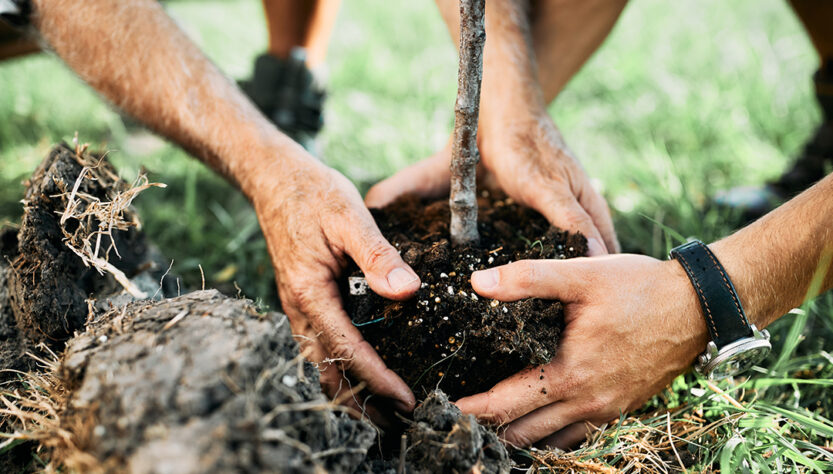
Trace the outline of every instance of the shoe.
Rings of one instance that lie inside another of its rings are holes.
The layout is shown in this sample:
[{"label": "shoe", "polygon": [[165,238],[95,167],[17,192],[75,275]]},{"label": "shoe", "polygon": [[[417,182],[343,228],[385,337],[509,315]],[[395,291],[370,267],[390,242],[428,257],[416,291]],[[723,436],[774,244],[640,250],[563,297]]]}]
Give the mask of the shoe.
[{"label": "shoe", "polygon": [[270,119],[278,128],[309,151],[313,153],[315,136],[323,128],[323,105],[326,95],[324,90],[316,81],[312,73],[305,64],[306,54],[302,48],[294,48],[287,59],[281,59],[268,54],[261,55],[256,59],[252,79],[238,82],[241,88],[266,117]]},{"label": "shoe", "polygon": [[739,187],[717,193],[713,201],[720,208],[733,210],[746,223],[757,219],[811,186],[833,170],[833,71],[818,71],[814,77],[817,98],[822,110],[824,122],[819,126],[814,135],[805,145],[802,153],[791,168],[784,173],[776,180],[757,187],[753,186]]}]

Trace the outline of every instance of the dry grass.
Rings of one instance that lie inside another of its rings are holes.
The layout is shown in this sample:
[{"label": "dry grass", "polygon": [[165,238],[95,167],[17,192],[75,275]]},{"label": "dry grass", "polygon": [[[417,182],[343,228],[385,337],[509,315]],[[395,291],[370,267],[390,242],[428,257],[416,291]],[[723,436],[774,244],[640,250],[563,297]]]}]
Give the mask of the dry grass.
[{"label": "dry grass", "polygon": [[[109,262],[111,251],[120,256],[113,237],[113,230],[125,231],[131,228],[142,228],[137,215],[131,207],[133,200],[143,191],[152,187],[166,188],[164,183],[151,183],[144,173],[140,174],[132,184],[126,185],[104,160],[107,153],[98,158],[87,153],[88,144],[80,145],[76,136],[73,141],[75,146],[75,158],[83,167],[71,190],[65,190],[59,197],[66,201],[66,206],[60,218],[60,223],[66,246],[77,255],[87,267],[93,267],[101,274],[109,273],[132,295],[139,299],[144,299],[148,296],[129,281],[126,275]],[[94,181],[107,192],[109,200],[102,200],[97,197],[80,191],[81,185],[85,180]],[[67,224],[71,219],[79,223],[71,232]]]},{"label": "dry grass", "polygon": [[[80,423],[87,424],[92,420],[80,421],[78,417],[71,422],[63,416],[70,393],[59,374],[60,363],[57,355],[46,346],[42,345],[38,347],[48,355],[45,359],[30,353],[26,354],[38,362],[42,370],[25,373],[19,371],[20,383],[12,390],[0,390],[0,416],[13,431],[0,434],[0,450],[20,441],[33,441],[37,446],[36,453],[45,454],[38,457],[49,460],[42,472],[80,472],[89,473],[102,472],[103,468],[94,457],[82,449],[84,442],[77,438],[77,434],[91,431],[82,426],[74,426]],[[59,464],[52,460],[60,460]]]}]

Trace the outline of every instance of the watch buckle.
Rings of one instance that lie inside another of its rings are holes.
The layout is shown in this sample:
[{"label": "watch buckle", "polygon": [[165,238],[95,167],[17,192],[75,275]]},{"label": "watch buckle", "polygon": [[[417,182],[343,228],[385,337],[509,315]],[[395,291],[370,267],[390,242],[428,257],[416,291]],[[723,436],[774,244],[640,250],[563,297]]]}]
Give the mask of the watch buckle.
[{"label": "watch buckle", "polygon": [[740,354],[750,351],[755,350],[758,355],[755,360],[751,361],[750,366],[759,362],[764,358],[771,348],[769,341],[771,336],[766,329],[762,330],[758,330],[756,326],[750,324],[752,335],[746,338],[740,339],[719,349],[713,341],[709,342],[704,352],[698,356],[695,366],[695,370],[702,375],[707,377],[711,380],[721,379],[740,374],[748,368],[739,371],[734,373],[723,373],[719,375],[715,375],[715,369]]}]

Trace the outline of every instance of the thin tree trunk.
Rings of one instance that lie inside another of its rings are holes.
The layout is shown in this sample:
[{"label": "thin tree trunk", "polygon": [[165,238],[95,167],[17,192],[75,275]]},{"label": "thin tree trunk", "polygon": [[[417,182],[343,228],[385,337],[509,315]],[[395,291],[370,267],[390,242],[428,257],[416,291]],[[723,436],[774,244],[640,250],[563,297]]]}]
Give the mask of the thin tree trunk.
[{"label": "thin tree trunk", "polygon": [[485,35],[484,19],[485,11],[485,0],[460,0],[461,33],[460,38],[458,84],[458,91],[455,107],[455,124],[452,147],[450,204],[451,214],[451,237],[454,245],[476,244],[479,240],[477,225],[476,168],[479,158],[476,139],[477,135],[480,93]]}]

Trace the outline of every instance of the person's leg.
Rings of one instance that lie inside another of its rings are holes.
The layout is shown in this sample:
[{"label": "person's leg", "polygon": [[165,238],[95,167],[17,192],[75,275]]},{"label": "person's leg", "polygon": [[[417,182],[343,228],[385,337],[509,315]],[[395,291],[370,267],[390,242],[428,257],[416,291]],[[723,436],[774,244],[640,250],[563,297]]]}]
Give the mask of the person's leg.
[{"label": "person's leg", "polygon": [[538,67],[538,76],[546,101],[551,102],[606,39],[626,5],[627,0],[533,0],[531,8],[532,39]]},{"label": "person's leg", "polygon": [[21,56],[40,51],[39,45],[34,41],[28,38],[17,30],[8,25],[4,21],[0,21],[0,60],[10,59],[16,57]]},{"label": "person's leg", "polygon": [[762,186],[747,186],[734,188],[717,194],[714,201],[719,207],[733,209],[743,221],[752,221],[762,216],[784,201],[806,189],[826,175],[833,167],[833,2],[822,0],[789,0],[789,3],[804,26],[809,37],[819,56],[820,66],[813,78],[815,85],[816,96],[822,112],[822,121],[815,133],[806,143],[801,153],[787,170],[777,179]]},{"label": "person's leg", "polygon": [[312,71],[320,67],[324,62],[328,44],[341,0],[263,0],[264,9],[269,39],[267,51],[256,59],[252,79],[240,83],[243,90],[265,115],[283,131],[310,151],[314,146],[314,137],[323,125],[322,109],[325,96],[324,90],[316,81]]},{"label": "person's leg", "polygon": [[294,48],[300,47],[306,50],[306,62],[311,69],[318,67],[324,62],[328,44],[340,4],[340,0],[263,0],[265,14],[269,38],[268,53],[278,58],[287,59]]},{"label": "person's leg", "polygon": [[822,112],[822,123],[816,133],[806,145],[802,155],[798,158],[794,166],[773,184],[788,197],[798,193],[822,178],[833,165],[833,2],[818,0],[790,0],[791,6],[805,27],[807,33],[819,56],[820,66],[814,77],[816,96]]}]

